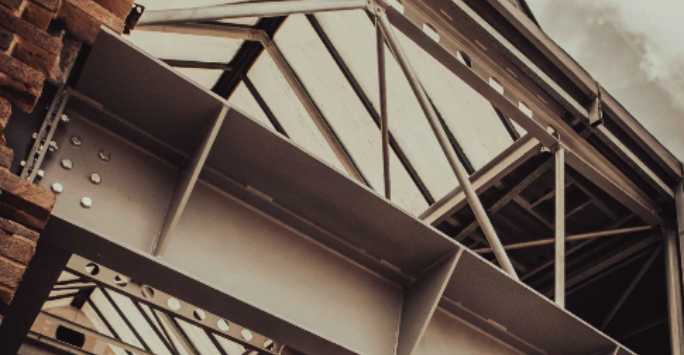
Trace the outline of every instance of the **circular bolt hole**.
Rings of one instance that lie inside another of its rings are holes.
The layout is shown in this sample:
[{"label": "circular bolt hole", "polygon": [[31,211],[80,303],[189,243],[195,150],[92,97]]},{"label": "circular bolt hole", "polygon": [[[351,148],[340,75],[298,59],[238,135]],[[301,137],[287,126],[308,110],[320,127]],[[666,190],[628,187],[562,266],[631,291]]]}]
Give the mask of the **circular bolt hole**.
[{"label": "circular bolt hole", "polygon": [[126,287],[128,284],[128,278],[120,275],[115,275],[114,280],[114,284],[120,287]]},{"label": "circular bolt hole", "polygon": [[172,297],[167,300],[167,305],[171,310],[176,311],[180,310],[181,306],[180,301],[175,298]]},{"label": "circular bolt hole", "polygon": [[228,322],[223,319],[219,319],[217,322],[217,328],[220,330],[224,332],[228,332],[230,329]]},{"label": "circular bolt hole", "polygon": [[206,313],[202,310],[200,309],[196,309],[193,311],[193,315],[195,319],[199,321],[203,321],[206,317]]},{"label": "circular bolt hole", "polygon": [[92,199],[88,197],[82,197],[81,202],[80,202],[82,207],[85,208],[91,208],[92,206]]},{"label": "circular bolt hole", "polygon": [[102,180],[101,176],[97,173],[91,173],[90,178],[90,180],[93,184],[98,185],[102,182]]},{"label": "circular bolt hole", "polygon": [[252,340],[253,336],[251,332],[252,331],[250,331],[246,329],[242,329],[240,333],[243,339],[248,342]]},{"label": "circular bolt hole", "polygon": [[96,264],[92,263],[88,263],[85,267],[85,271],[90,275],[95,276],[99,274],[100,270],[99,266]]},{"label": "circular bolt hole", "polygon": [[98,156],[101,160],[106,162],[111,160],[111,153],[104,150],[99,150],[98,155]]},{"label": "circular bolt hole", "polygon": [[63,169],[69,170],[73,168],[73,162],[69,159],[62,159],[61,161],[61,165]]},{"label": "circular bolt hole", "polygon": [[153,298],[155,294],[154,289],[149,286],[145,285],[142,285],[141,290],[141,292],[144,298],[148,299],[152,299]]},{"label": "circular bolt hole", "polygon": [[58,194],[63,192],[63,186],[61,183],[57,182],[56,182],[51,185],[51,189],[53,192]]},{"label": "circular bolt hole", "polygon": [[83,142],[81,137],[76,135],[75,135],[71,137],[70,141],[73,146],[81,146]]}]

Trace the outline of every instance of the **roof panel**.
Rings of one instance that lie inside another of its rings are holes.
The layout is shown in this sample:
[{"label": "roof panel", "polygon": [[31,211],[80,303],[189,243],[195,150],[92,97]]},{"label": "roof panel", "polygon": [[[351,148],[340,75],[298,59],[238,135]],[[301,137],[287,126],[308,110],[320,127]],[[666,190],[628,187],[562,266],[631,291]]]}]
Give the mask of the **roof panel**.
[{"label": "roof panel", "polygon": [[[458,185],[454,175],[445,158],[406,79],[392,54],[386,49],[386,72],[387,76],[389,125],[395,137],[435,198],[439,199]],[[365,89],[375,106],[379,107],[379,97],[375,29],[366,14],[361,11],[342,11],[333,13],[322,13],[316,15],[322,25],[360,83]]]},{"label": "roof panel", "polygon": [[480,168],[508,147],[513,142],[490,103],[444,66],[403,34],[397,30],[399,40],[416,71],[422,83],[450,129],[476,169]]},{"label": "roof panel", "polygon": [[291,140],[313,154],[317,156],[341,172],[346,174],[341,164],[338,160],[311,118],[294,93],[285,79],[279,71],[270,56],[263,54],[257,60],[248,75],[256,88],[288,134]]},{"label": "roof panel", "polygon": [[[295,70],[326,118],[374,189],[380,192],[384,191],[380,132],[358,97],[303,14],[289,17],[277,33],[276,40],[285,57]],[[392,152],[391,161],[392,193],[394,202],[415,214],[422,212],[428,206],[420,192],[394,153]]]}]

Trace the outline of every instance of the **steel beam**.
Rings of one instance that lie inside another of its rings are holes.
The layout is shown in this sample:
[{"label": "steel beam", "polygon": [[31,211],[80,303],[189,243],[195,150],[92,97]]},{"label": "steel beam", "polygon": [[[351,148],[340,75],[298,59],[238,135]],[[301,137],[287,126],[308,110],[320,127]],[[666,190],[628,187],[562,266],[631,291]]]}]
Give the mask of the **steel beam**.
[{"label": "steel beam", "polygon": [[137,355],[154,355],[149,350],[145,350],[134,346],[106,335],[77,323],[45,311],[39,313],[38,319],[42,318],[70,328],[109,344],[123,349]]},{"label": "steel beam", "polygon": [[671,351],[672,355],[680,355],[684,354],[684,321],[683,317],[681,273],[678,263],[678,248],[676,231],[664,227],[663,232],[665,247],[665,262],[667,293],[668,322],[670,333]]},{"label": "steel beam", "polygon": [[429,270],[411,286],[405,297],[402,313],[396,355],[410,355],[414,353],[424,334],[433,316],[444,293],[446,287],[464,250],[462,250],[449,257],[440,264]]},{"label": "steel beam", "polygon": [[146,11],[140,20],[138,25],[148,25],[169,24],[196,21],[206,21],[250,17],[275,17],[296,14],[359,9],[363,9],[368,4],[367,0],[288,0],[284,1],[272,1],[239,3],[178,9]]},{"label": "steel beam", "polygon": [[[462,35],[444,15],[436,12],[439,7],[432,9],[419,2],[411,3],[411,11],[420,13],[420,16],[431,19],[431,25],[435,27],[441,35],[439,42],[435,41],[418,28],[416,24],[391,7],[386,8],[389,21],[446,67],[488,100],[508,117],[514,120],[547,147],[553,148],[559,144],[558,140],[546,131],[548,126],[553,127],[566,149],[568,165],[602,188],[613,197],[650,223],[658,224],[661,218],[656,212],[655,204],[642,190],[594,147],[583,138],[561,118],[559,113],[553,111],[534,94],[517,82],[521,81],[499,67],[481,47],[474,45],[469,46],[470,53],[486,71],[471,69],[458,60],[458,51],[453,44],[463,42]],[[521,98],[515,99],[509,98],[508,94],[503,95],[487,83],[492,75],[499,75],[498,79]],[[467,11],[470,16],[478,16],[469,7],[460,1],[453,1],[454,6],[458,6],[460,10]],[[487,26],[484,20],[477,18],[477,25]],[[492,74],[488,71],[497,72]]]},{"label": "steel beam", "polygon": [[185,60],[171,59],[159,58],[164,62],[169,65],[176,68],[206,69],[211,70],[217,70],[228,71],[232,69],[228,63],[216,62],[205,62],[201,61]]},{"label": "steel beam", "polygon": [[556,303],[561,307],[565,308],[565,246],[566,242],[565,229],[565,153],[564,148],[560,148],[555,151],[555,223],[554,227],[555,233],[555,254],[555,268],[554,272],[555,288],[554,298]]},{"label": "steel beam", "polygon": [[[570,235],[565,238],[566,243],[570,242],[592,240],[613,237],[621,237],[630,234],[652,230],[653,226],[638,226],[636,227],[630,227],[606,230]],[[511,244],[504,245],[504,249],[509,250],[517,250],[535,247],[550,245],[555,243],[555,237],[553,238],[549,238]],[[478,253],[490,253],[492,252],[491,248],[480,248],[473,250]]]},{"label": "steel beam", "polygon": [[389,22],[383,10],[377,9],[378,21],[390,49],[394,54],[396,59],[408,81],[414,94],[418,100],[423,111],[449,163],[465,193],[468,202],[488,242],[495,251],[495,255],[499,264],[512,278],[517,279],[517,274],[501,243],[491,222],[480,200],[475,191],[464,167],[451,147],[445,134],[441,127],[435,111],[427,97],[414,70],[408,60],[394,32],[395,30]]},{"label": "steel beam", "polygon": [[[328,50],[345,77],[377,127],[381,130],[381,115],[376,109],[365,90],[355,77],[348,65],[344,60],[339,52],[320,24],[315,15],[308,15],[307,18],[325,46]],[[434,198],[415,168],[390,129],[388,129],[390,146],[420,192],[429,206],[435,202]]]},{"label": "steel beam", "polygon": [[[511,146],[470,177],[473,186],[478,193],[482,193],[506,176],[516,168],[528,161],[539,153],[541,146],[539,141],[528,135],[515,142],[512,146]],[[463,207],[467,204],[466,197],[462,187],[459,186],[425,211],[419,218],[426,222],[433,225],[437,225],[444,221],[455,211]]]},{"label": "steel beam", "polygon": [[388,123],[387,100],[386,79],[384,35],[376,17],[375,23],[378,75],[379,90],[380,110],[380,124],[382,149],[383,167],[384,185],[385,197],[391,201],[391,186],[390,167],[389,144],[389,128]]},{"label": "steel beam", "polygon": [[228,107],[224,106],[218,114],[215,120],[206,131],[206,135],[191,161],[184,171],[177,188],[168,213],[165,219],[161,232],[158,237],[151,246],[152,254],[156,256],[163,252],[165,247],[164,240],[178,222],[183,212],[194,189],[198,179],[225,119],[228,112]]},{"label": "steel beam", "polygon": [[[679,256],[679,260],[680,270],[684,270],[684,180],[675,187],[675,202],[676,222],[678,234]],[[684,271],[682,274],[682,283],[684,286]]]},{"label": "steel beam", "polygon": [[191,22],[189,23],[181,23],[162,25],[139,25],[134,30],[142,31],[184,34],[188,35],[214,37],[232,39],[251,41],[259,41],[261,30],[249,27],[244,27],[221,23],[205,23]]},{"label": "steel beam", "polygon": [[38,243],[35,255],[29,264],[20,283],[13,300],[7,310],[0,326],[0,354],[16,354],[29,331],[44,302],[48,297],[53,286],[70,257],[71,253],[62,247],[50,245],[51,238],[59,238],[59,236],[47,237],[43,236]]},{"label": "steel beam", "polygon": [[330,125],[305,87],[294,70],[289,64],[275,42],[262,33],[261,42],[265,50],[270,56],[274,63],[289,85],[330,147],[340,163],[349,175],[359,182],[369,186],[368,181],[355,163],[353,158]]}]

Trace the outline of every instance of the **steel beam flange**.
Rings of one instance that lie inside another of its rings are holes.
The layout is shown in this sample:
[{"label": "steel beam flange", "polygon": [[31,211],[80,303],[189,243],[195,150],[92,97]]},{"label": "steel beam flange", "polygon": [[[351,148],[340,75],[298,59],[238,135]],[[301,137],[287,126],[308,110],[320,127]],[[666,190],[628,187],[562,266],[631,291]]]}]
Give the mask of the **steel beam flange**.
[{"label": "steel beam flange", "polygon": [[77,255],[73,255],[67,263],[67,268],[69,272],[90,280],[103,287],[125,294],[135,300],[157,310],[213,332],[245,347],[248,351],[253,350],[261,354],[277,354],[282,345],[267,337],[216,315],[175,297],[160,290],[133,282],[126,276],[120,274],[113,270]]}]

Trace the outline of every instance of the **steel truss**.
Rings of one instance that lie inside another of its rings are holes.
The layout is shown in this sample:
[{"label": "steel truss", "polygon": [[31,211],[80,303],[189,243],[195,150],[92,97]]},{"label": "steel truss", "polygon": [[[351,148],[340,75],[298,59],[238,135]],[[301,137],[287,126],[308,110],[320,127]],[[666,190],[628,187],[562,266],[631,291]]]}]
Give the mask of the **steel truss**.
[{"label": "steel truss", "polygon": [[[154,183],[156,191],[131,190],[140,209],[126,212],[127,202],[110,189],[93,190],[51,162],[44,163],[50,181],[58,179],[73,188],[63,194],[40,244],[78,254],[98,264],[134,276],[141,283],[205,308],[211,319],[230,318],[305,353],[348,354],[414,354],[437,321],[449,328],[441,316],[443,311],[479,327],[496,338],[522,351],[539,354],[560,349],[577,353],[631,353],[626,348],[564,310],[566,293],[579,279],[566,279],[566,244],[565,218],[566,166],[572,168],[649,225],[635,228],[650,229],[667,221],[654,200],[635,181],[644,182],[662,198],[678,199],[679,239],[673,229],[664,229],[669,313],[673,354],[682,353],[681,273],[676,248],[683,235],[681,185],[672,189],[670,182],[681,180],[681,166],[656,144],[600,86],[593,91],[592,107],[588,110],[464,2],[404,1],[400,10],[382,1],[347,1],[295,0],[236,4],[186,10],[147,12],[139,23],[147,29],[239,38],[259,43],[272,58],[348,172],[359,184],[368,184],[269,34],[262,30],[193,22],[250,16],[265,17],[365,8],[376,21],[378,49],[387,45],[399,63],[461,186],[421,216],[428,224],[443,220],[460,205],[469,205],[490,248],[507,275],[491,267],[485,260],[423,223],[395,209],[357,183],[349,181],[282,139],[264,130],[211,94],[178,78],[161,63],[129,47],[116,36],[105,32],[95,45],[78,85],[70,91],[80,102],[67,134],[82,136],[114,152],[121,159],[108,168],[113,186],[129,188],[130,180]],[[555,235],[555,306],[518,281],[513,259],[509,257],[478,195],[537,153],[541,145],[555,153]],[[529,133],[483,170],[469,177],[394,32],[401,31],[493,104],[502,115],[515,121]],[[645,162],[604,125],[590,131],[634,168],[637,174],[629,175],[584,138],[576,120],[568,121],[565,112],[591,124],[602,124],[595,111],[605,106],[606,114],[634,139],[641,139],[650,159]],[[544,46],[560,67],[573,67],[570,75],[580,87],[587,79],[504,1],[488,0],[537,46]],[[161,93],[134,83],[125,97],[112,100],[115,89],[144,67],[151,77],[173,90]],[[380,117],[386,199],[390,199],[389,148],[391,142],[383,84]],[[510,313],[510,306],[500,307],[500,294],[509,294],[527,313],[543,312],[548,319],[526,321]],[[6,320],[17,318],[22,333],[38,312],[34,302],[45,294],[25,302],[26,314],[12,308]],[[222,240],[224,229],[244,244],[256,243],[262,263],[245,257],[251,249],[226,247]],[[104,206],[87,211],[74,204],[79,193],[96,193]],[[227,275],[224,280],[210,274],[227,268],[232,257],[254,275]],[[96,69],[111,59],[126,63],[116,78]],[[153,103],[169,102],[165,112],[153,112],[129,97],[139,95]],[[121,218],[131,218],[131,227],[102,222],[108,211],[121,211]],[[476,33],[463,33],[455,24],[454,17],[475,23]],[[221,213],[244,221],[232,227],[219,220],[202,220]],[[631,291],[631,284],[604,323],[608,324]],[[419,29],[426,23],[440,35],[436,41]],[[548,321],[563,323],[564,335],[550,331]],[[473,68],[459,59],[464,51],[479,64]],[[321,315],[328,308],[350,310],[349,314]],[[384,57],[378,57],[380,83],[384,83]],[[500,58],[487,52],[489,44],[506,55]],[[300,283],[299,276],[317,283],[314,289]],[[284,293],[276,303],[266,289]],[[339,323],[359,327],[353,333],[340,328]],[[58,157],[78,153],[72,148],[60,151]],[[317,293],[328,287],[335,299]],[[299,263],[311,259],[316,271]],[[44,288],[55,280],[35,280]],[[186,134],[200,125],[203,134]],[[298,260],[281,260],[283,255],[296,255]],[[311,184],[310,176],[329,185]],[[578,241],[603,235],[575,236]],[[136,213],[145,213],[145,222],[135,218]],[[393,227],[379,223],[378,218],[394,223]],[[8,333],[3,321],[0,337]],[[192,101],[194,108],[180,106]]]}]

